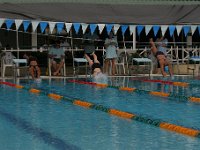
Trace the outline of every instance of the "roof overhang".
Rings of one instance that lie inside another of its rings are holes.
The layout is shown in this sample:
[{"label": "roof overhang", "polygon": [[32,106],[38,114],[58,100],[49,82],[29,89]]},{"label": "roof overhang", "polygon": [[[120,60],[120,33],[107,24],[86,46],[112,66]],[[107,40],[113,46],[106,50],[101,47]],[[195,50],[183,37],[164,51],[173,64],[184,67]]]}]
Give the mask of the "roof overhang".
[{"label": "roof overhang", "polygon": [[[90,0],[83,0],[75,1],[73,2],[69,0],[67,2],[63,0],[56,0],[59,2],[49,2],[42,0],[33,0],[36,2],[32,2],[25,3],[21,1],[12,0],[12,3],[2,3],[0,6],[0,18],[36,20],[55,21],[85,23],[108,23],[131,24],[147,24],[151,25],[180,24],[200,24],[200,5],[194,4],[195,0],[191,1],[191,3],[184,4],[170,5],[166,3],[160,4],[148,4],[150,3],[142,4],[137,4],[133,3],[129,4],[130,0],[124,0],[122,5],[120,2],[122,0],[112,0],[117,4],[113,4],[100,3],[103,0],[99,0],[99,4],[97,1],[91,3]],[[146,0],[140,0],[144,3]],[[200,3],[198,0],[196,3]]]}]

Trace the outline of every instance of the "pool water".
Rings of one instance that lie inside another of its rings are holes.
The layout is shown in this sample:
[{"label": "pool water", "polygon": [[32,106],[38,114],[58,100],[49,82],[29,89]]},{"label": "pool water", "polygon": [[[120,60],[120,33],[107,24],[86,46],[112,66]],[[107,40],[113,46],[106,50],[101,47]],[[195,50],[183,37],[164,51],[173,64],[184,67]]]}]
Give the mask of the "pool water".
[{"label": "pool water", "polygon": [[[196,138],[166,130],[153,126],[132,120],[120,118],[97,110],[80,107],[63,100],[59,101],[54,100],[43,94],[33,94],[24,89],[18,89],[5,85],[1,85],[0,91],[1,95],[0,100],[0,149],[5,150],[71,150],[123,150],[151,150],[158,149],[167,150],[171,149],[192,150],[200,150],[200,138]],[[163,121],[200,130],[200,104],[196,103],[182,101],[175,98],[164,98],[142,93],[121,91],[114,88],[99,88],[90,85],[68,82],[68,79],[43,79],[41,83],[36,83],[24,80],[19,80],[19,84],[29,88],[33,87],[49,93],[55,93],[73,99],[78,99],[116,109],[151,118],[163,120]],[[140,81],[131,77],[116,77],[109,80],[109,85],[134,87],[138,89],[153,91],[160,91],[169,92],[181,95],[200,97],[199,89],[200,85],[200,80],[187,77],[180,77],[175,79],[176,81],[187,82],[192,86],[186,87],[178,87],[170,85]],[[13,82],[11,79],[7,82]]]}]

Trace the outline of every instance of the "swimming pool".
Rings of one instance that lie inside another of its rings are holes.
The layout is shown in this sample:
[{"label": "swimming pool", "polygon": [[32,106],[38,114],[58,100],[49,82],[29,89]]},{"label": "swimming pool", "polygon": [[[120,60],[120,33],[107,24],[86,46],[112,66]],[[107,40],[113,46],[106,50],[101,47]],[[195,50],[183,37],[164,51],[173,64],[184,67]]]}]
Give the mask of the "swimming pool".
[{"label": "swimming pool", "polygon": [[[87,84],[83,84],[71,82],[67,79],[43,79],[40,84],[20,80],[18,84],[23,85],[24,89],[19,89],[1,84],[0,119],[1,124],[0,129],[0,149],[9,150],[33,150],[56,150],[72,149],[97,150],[119,150],[124,149],[128,150],[175,149],[200,149],[200,138],[196,138],[170,131],[140,122],[111,115],[102,111],[77,106],[65,100],[54,100],[50,98],[45,94],[36,94],[29,92],[25,89],[36,88],[47,93],[55,93],[63,96],[69,99],[77,99],[89,102],[109,108],[112,108],[146,117],[165,121],[174,124],[192,128],[199,130],[200,122],[200,104],[188,101],[183,101],[179,98],[175,97],[168,98],[155,96],[147,94],[144,91],[140,92],[130,92],[119,90],[114,86],[122,86],[133,87],[147,91],[158,91],[171,92],[175,94],[180,95],[200,97],[199,93],[200,81],[187,77],[177,78],[178,81],[191,83],[189,87],[176,86],[151,82],[146,82],[130,77],[116,77],[109,80],[109,84],[114,87],[101,88]],[[13,82],[8,80],[6,82]],[[83,79],[78,79],[82,81]]]}]

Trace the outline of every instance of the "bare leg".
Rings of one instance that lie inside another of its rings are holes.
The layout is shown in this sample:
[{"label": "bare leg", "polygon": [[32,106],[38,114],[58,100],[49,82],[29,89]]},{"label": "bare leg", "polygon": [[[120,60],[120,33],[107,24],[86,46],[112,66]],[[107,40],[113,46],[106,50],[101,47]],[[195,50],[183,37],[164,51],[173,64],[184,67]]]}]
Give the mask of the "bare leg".
[{"label": "bare leg", "polygon": [[92,67],[93,63],[93,62],[87,54],[84,54],[84,56],[88,62],[90,67]]},{"label": "bare leg", "polygon": [[51,64],[52,72],[55,72],[57,68],[57,63],[54,61],[52,61]]},{"label": "bare leg", "polygon": [[92,54],[94,59],[94,63],[99,63],[99,62],[95,53]]},{"label": "bare leg", "polygon": [[173,76],[173,72],[172,69],[173,71],[171,63],[167,60],[166,61],[166,65],[168,65],[169,69],[170,76]]},{"label": "bare leg", "polygon": [[37,78],[40,78],[41,72],[40,68],[38,66],[36,67],[37,73]]},{"label": "bare leg", "polygon": [[163,59],[159,59],[160,66],[162,75],[163,75],[164,78],[165,76],[166,78],[167,74],[164,70],[165,64],[165,60]]},{"label": "bare leg", "polygon": [[63,59],[60,63],[60,64],[57,65],[57,70],[52,74],[55,75],[59,75],[59,73],[64,64],[64,60]]},{"label": "bare leg", "polygon": [[[40,78],[41,71],[39,67],[37,66],[33,67],[35,66],[31,66],[29,69],[29,73],[31,74],[32,79],[39,78]],[[36,73],[37,76],[35,76],[36,70],[37,71],[37,75]]]},{"label": "bare leg", "polygon": [[169,69],[170,76],[173,76],[172,65],[170,64],[168,65]]},{"label": "bare leg", "polygon": [[152,37],[150,40],[151,50],[155,56],[155,53],[156,55],[157,49],[155,43],[154,44]]},{"label": "bare leg", "polygon": [[112,60],[112,75],[115,75],[116,65],[115,61],[116,62],[115,58],[114,57]]},{"label": "bare leg", "polygon": [[109,74],[109,69],[108,71],[109,67],[110,61],[109,59],[105,59],[105,73]]},{"label": "bare leg", "polygon": [[34,69],[32,65],[29,69],[29,72],[33,80],[35,78],[34,71]]}]

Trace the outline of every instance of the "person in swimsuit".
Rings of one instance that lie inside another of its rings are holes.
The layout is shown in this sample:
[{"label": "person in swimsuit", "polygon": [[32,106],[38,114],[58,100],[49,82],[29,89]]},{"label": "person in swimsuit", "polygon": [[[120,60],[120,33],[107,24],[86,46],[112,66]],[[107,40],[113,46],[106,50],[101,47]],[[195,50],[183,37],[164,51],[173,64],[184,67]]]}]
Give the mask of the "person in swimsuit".
[{"label": "person in swimsuit", "polygon": [[35,79],[39,79],[40,77],[41,71],[38,65],[37,60],[35,57],[30,57],[29,60],[30,61],[29,68],[29,73],[30,73],[33,80]]},{"label": "person in swimsuit", "polygon": [[[92,72],[92,74],[94,78],[97,74],[102,73],[101,66],[100,62],[99,62],[95,53],[94,52],[90,54],[85,53],[84,56],[89,63],[90,68],[91,66]],[[93,60],[89,57],[92,56],[93,58]]]},{"label": "person in swimsuit", "polygon": [[165,70],[165,66],[168,66],[169,70],[170,76],[173,77],[172,65],[171,64],[167,58],[166,55],[166,45],[167,41],[162,37],[157,41],[158,43],[158,45],[156,46],[152,38],[150,40],[151,50],[154,55],[157,59],[161,69],[161,72],[164,78],[165,77],[167,76],[167,74]]},{"label": "person in swimsuit", "polygon": [[[86,59],[89,63],[89,66],[91,67],[92,73],[92,75],[93,79],[92,77],[93,82],[98,83],[104,84],[108,84],[108,79],[107,75],[102,73],[102,70],[101,65],[97,58],[96,54],[94,52],[90,54],[86,54],[86,52],[84,55]],[[91,59],[93,56],[93,60]]]},{"label": "person in swimsuit", "polygon": [[30,56],[29,56],[26,54],[25,53],[23,57],[26,58],[29,65],[29,72],[33,80],[39,80],[40,79],[41,71],[40,67],[38,66],[38,62],[36,57]]}]

